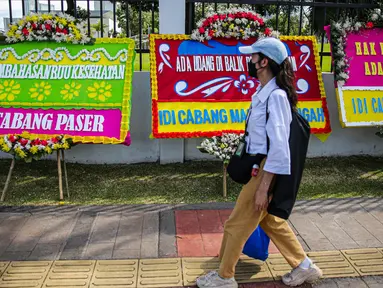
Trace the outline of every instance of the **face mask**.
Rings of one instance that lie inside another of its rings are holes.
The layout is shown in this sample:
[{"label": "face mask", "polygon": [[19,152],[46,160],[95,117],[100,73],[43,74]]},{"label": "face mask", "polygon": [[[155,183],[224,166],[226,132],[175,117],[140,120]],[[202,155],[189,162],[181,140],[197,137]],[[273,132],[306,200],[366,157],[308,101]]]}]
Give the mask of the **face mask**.
[{"label": "face mask", "polygon": [[261,61],[259,61],[255,63],[251,62],[253,61],[251,59],[248,63],[248,72],[249,76],[256,78],[257,78],[257,71],[263,68],[264,67],[262,67],[258,69],[256,68],[256,64],[260,62]]}]

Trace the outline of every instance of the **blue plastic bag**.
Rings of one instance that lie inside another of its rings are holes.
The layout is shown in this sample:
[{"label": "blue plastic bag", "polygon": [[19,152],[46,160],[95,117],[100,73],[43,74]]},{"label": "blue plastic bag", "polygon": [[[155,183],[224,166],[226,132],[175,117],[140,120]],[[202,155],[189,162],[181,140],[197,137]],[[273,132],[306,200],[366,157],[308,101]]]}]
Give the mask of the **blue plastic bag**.
[{"label": "blue plastic bag", "polygon": [[245,245],[243,249],[243,254],[244,254],[252,258],[264,261],[267,259],[269,254],[268,251],[270,240],[270,239],[266,234],[261,228],[262,227],[258,226],[251,236],[250,236]]}]

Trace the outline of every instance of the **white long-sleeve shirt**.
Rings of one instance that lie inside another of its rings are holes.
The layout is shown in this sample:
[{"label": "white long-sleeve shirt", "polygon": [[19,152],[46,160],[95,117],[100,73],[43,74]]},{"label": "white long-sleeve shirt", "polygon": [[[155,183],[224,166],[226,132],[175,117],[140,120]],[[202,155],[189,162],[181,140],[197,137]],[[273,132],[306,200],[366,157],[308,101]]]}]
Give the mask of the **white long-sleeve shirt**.
[{"label": "white long-sleeve shirt", "polygon": [[[252,154],[263,154],[268,155],[264,167],[265,171],[275,174],[290,175],[291,171],[290,162],[289,135],[290,135],[290,124],[292,120],[292,114],[288,98],[286,92],[278,87],[274,78],[263,87],[259,86],[256,93],[252,97],[251,112],[249,115],[246,140],[247,144],[247,153]],[[269,117],[266,125],[266,110],[268,100],[268,107]],[[269,138],[269,150],[267,153],[267,135]]]}]

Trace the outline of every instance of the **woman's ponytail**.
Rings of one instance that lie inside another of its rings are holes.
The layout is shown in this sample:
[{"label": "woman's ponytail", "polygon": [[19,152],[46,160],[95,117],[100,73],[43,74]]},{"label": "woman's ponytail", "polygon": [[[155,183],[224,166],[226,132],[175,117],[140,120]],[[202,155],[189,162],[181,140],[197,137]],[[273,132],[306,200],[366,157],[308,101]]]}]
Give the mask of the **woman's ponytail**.
[{"label": "woman's ponytail", "polygon": [[276,78],[276,84],[287,93],[288,99],[293,110],[296,110],[298,99],[295,86],[295,75],[291,64],[288,59],[284,60],[280,66],[274,61],[266,57],[268,61],[270,68],[273,74]]}]

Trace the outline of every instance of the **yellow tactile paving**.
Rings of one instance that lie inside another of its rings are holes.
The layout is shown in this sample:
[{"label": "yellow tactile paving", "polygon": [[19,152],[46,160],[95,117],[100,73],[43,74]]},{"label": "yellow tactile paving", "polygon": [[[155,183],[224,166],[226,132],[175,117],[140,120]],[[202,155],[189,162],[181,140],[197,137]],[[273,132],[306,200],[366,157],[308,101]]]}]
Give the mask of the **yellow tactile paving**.
[{"label": "yellow tactile paving", "polygon": [[378,249],[372,248],[370,249],[364,249],[346,250],[342,250],[342,252],[349,261],[358,272],[362,276],[383,275],[383,255]]},{"label": "yellow tactile paving", "polygon": [[9,264],[9,262],[0,262],[0,276],[2,276],[2,275],[8,266]]},{"label": "yellow tactile paving", "polygon": [[[243,255],[240,259],[236,268],[236,274],[235,279],[240,283],[244,283],[265,281],[269,281],[273,280],[272,276],[266,264],[266,263],[244,256]],[[191,286],[195,285],[196,278],[207,273],[212,270],[217,270],[219,267],[219,262],[217,258],[205,257],[201,258],[182,258],[183,278],[183,282],[184,286]]]},{"label": "yellow tactile paving", "polygon": [[240,283],[247,283],[267,281],[272,281],[273,278],[269,269],[266,263],[259,260],[257,260],[244,256],[242,256],[239,261],[236,268],[236,272],[235,279]]},{"label": "yellow tactile paving", "polygon": [[270,254],[269,257],[266,262],[271,274],[275,280],[279,280],[283,275],[291,271],[291,267],[286,261],[281,254]]},{"label": "yellow tactile paving", "polygon": [[309,252],[308,255],[318,267],[322,269],[324,278],[338,278],[351,277],[355,277],[359,276],[357,272],[340,251],[323,251],[319,252]]},{"label": "yellow tactile paving", "polygon": [[184,286],[191,286],[195,285],[196,278],[207,273],[208,272],[214,270],[218,270],[219,264],[218,258],[206,257],[200,257],[196,258],[182,258],[183,281]]},{"label": "yellow tactile paving", "polygon": [[138,270],[138,264],[139,260],[112,260],[108,261],[97,261],[94,273],[92,278],[90,288],[104,288],[117,287],[119,288],[136,287],[137,278]]},{"label": "yellow tactile paving", "polygon": [[93,274],[96,261],[91,261],[83,260],[81,261],[56,261],[54,262],[45,282],[44,281],[43,287],[51,288],[62,287],[89,287],[90,282]]},{"label": "yellow tactile paving", "polygon": [[180,258],[170,258],[168,259],[143,259],[139,261],[139,267],[138,274],[137,287],[182,287],[182,267]]},{"label": "yellow tactile paving", "polygon": [[15,287],[19,288],[36,287],[41,287],[47,275],[52,264],[52,261],[37,261],[33,262],[14,262],[10,263],[4,272],[0,279],[0,288],[8,288]]},{"label": "yellow tactile paving", "polygon": [[[219,266],[218,258],[199,257],[201,258],[180,258],[129,260],[112,260],[94,261],[88,260],[70,261],[0,262],[0,288],[70,288],[79,288],[83,287],[96,288],[144,288],[193,286],[197,277],[212,270],[217,270]],[[383,275],[383,248],[372,248],[370,249],[360,249],[336,251],[308,252],[308,256],[323,270],[325,278],[348,277],[374,275]],[[236,271],[236,278],[240,283],[278,280],[284,274],[290,271],[290,267],[280,254],[271,254],[266,263],[243,256],[238,263]]]}]

